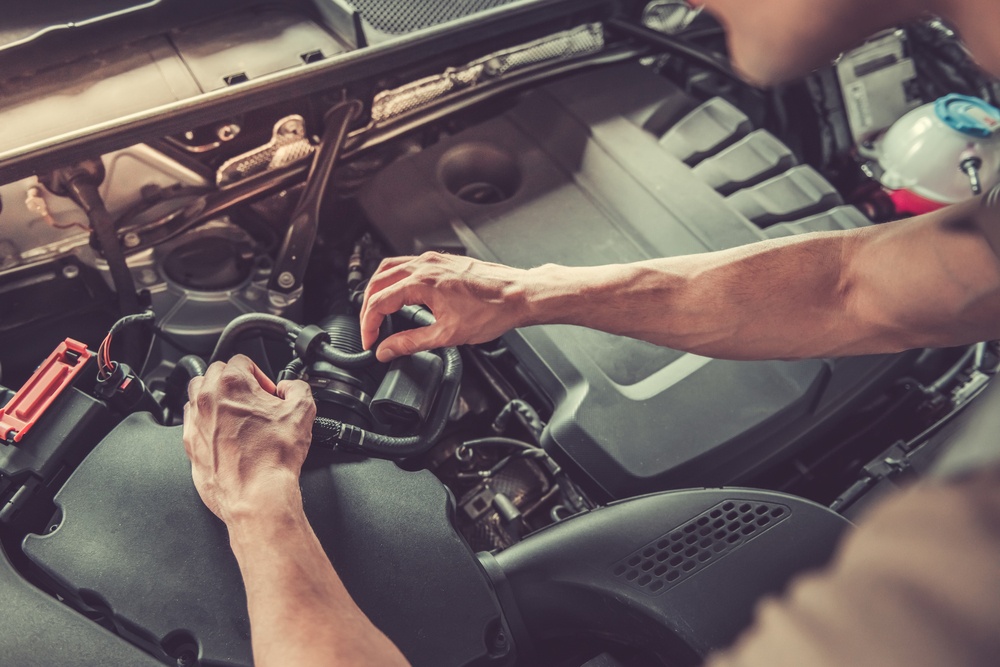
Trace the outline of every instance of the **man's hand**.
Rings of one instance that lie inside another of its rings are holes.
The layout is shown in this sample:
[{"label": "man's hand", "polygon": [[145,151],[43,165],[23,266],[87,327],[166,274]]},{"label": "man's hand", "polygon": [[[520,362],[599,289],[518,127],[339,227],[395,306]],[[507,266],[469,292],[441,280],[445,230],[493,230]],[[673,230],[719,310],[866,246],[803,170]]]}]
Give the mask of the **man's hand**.
[{"label": "man's hand", "polygon": [[409,664],[396,647],[370,621],[351,599],[305,516],[298,480],[310,442],[316,410],[308,385],[300,381],[284,381],[276,385],[245,356],[235,356],[228,364],[219,362],[210,366],[205,376],[191,381],[183,428],[184,446],[191,461],[194,483],[205,504],[227,524],[231,546],[244,578],[250,617],[254,662],[257,667],[351,665],[403,667]]},{"label": "man's hand", "polygon": [[253,512],[273,498],[276,489],[297,488],[299,475],[311,440],[311,428],[316,409],[308,385],[300,381],[283,381],[276,386],[249,358],[239,355],[227,363],[218,362],[211,365],[204,376],[194,378],[189,385],[189,400],[184,413],[183,436],[186,451],[192,462],[192,476],[199,494],[209,509],[228,524],[238,514]]},{"label": "man's hand", "polygon": [[394,334],[381,343],[377,350],[377,358],[383,362],[420,351],[441,347],[485,342],[494,339],[509,330],[528,323],[527,271],[464,257],[429,252],[417,257],[401,257],[384,260],[369,282],[361,311],[362,339],[365,349],[370,349],[375,342],[383,319],[406,305],[426,305],[436,317],[435,325]]}]

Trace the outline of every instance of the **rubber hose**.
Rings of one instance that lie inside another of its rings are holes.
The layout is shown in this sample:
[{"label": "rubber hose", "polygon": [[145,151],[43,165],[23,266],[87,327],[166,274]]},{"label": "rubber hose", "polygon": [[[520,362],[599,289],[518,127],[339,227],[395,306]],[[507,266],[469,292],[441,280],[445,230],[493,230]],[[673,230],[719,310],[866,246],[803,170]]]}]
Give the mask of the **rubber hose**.
[{"label": "rubber hose", "polygon": [[324,343],[319,346],[316,353],[318,358],[331,364],[344,369],[357,369],[373,365],[377,362],[374,349],[369,350],[356,353],[345,352],[328,343]]},{"label": "rubber hose", "polygon": [[304,372],[305,372],[305,364],[303,360],[297,357],[296,357],[291,360],[279,374],[277,380],[279,382],[286,380],[301,380]]},{"label": "rubber hose", "polygon": [[196,355],[186,355],[179,359],[170,375],[179,375],[183,373],[189,381],[195,377],[203,376],[207,370],[207,364],[202,358]]},{"label": "rubber hose", "polygon": [[232,356],[235,345],[240,338],[251,332],[256,332],[262,335],[293,341],[298,335],[301,330],[299,326],[288,320],[277,316],[260,313],[248,313],[233,319],[224,329],[209,360],[209,364],[219,361],[228,361]]},{"label": "rubber hose", "polygon": [[457,348],[451,347],[432,350],[445,361],[440,392],[431,413],[418,435],[403,437],[396,437],[379,434],[336,420],[321,418],[315,420],[313,430],[314,442],[321,444],[335,443],[371,456],[392,459],[404,458],[425,452],[439,439],[445,428],[453,405],[458,395],[462,374],[462,359]]},{"label": "rubber hose", "polygon": [[191,353],[180,358],[167,376],[165,395],[163,399],[163,406],[166,410],[168,424],[171,415],[182,407],[187,400],[187,387],[192,379],[204,375],[208,367],[204,359]]}]

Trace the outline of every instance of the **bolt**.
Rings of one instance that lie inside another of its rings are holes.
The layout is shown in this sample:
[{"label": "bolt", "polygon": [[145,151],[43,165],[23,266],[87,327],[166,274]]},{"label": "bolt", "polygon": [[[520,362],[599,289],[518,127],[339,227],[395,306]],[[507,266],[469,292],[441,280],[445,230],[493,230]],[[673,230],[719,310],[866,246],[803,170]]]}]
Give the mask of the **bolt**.
[{"label": "bolt", "polygon": [[123,242],[126,247],[131,248],[137,247],[141,242],[140,238],[138,234],[134,232],[128,232],[123,238]]},{"label": "bolt", "polygon": [[485,63],[484,67],[484,71],[487,76],[496,76],[503,73],[503,62],[497,58],[492,58]]},{"label": "bolt", "polygon": [[280,274],[277,281],[278,285],[284,289],[290,288],[294,286],[296,282],[295,278],[291,272],[285,271]]},{"label": "bolt", "polygon": [[77,265],[70,264],[63,267],[62,272],[63,276],[68,279],[73,279],[79,276],[80,270]]},{"label": "bolt", "polygon": [[302,120],[297,118],[291,118],[281,124],[278,129],[278,134],[285,135],[305,136],[305,129]]},{"label": "bolt", "polygon": [[491,654],[494,656],[500,656],[505,655],[509,652],[509,648],[507,638],[503,630],[501,629],[496,631],[491,640]]},{"label": "bolt", "polygon": [[241,131],[241,127],[234,123],[230,123],[217,127],[216,135],[220,141],[227,142],[233,140]]}]

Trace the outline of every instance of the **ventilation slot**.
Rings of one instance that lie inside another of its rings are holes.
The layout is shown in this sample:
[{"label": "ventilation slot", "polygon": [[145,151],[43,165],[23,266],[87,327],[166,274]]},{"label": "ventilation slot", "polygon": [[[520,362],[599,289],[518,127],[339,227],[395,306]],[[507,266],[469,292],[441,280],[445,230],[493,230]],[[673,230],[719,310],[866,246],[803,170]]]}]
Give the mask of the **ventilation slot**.
[{"label": "ventilation slot", "polygon": [[717,505],[620,561],[611,569],[614,576],[645,592],[655,595],[668,590],[790,516],[791,510],[785,505],[749,501],[729,500]]}]

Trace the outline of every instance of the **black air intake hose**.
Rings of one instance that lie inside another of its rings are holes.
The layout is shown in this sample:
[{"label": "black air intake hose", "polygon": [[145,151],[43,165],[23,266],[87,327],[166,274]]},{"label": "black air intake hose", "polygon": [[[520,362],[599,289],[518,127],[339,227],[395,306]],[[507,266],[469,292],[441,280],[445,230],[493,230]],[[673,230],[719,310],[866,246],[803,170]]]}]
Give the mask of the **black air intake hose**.
[{"label": "black air intake hose", "polygon": [[394,459],[408,457],[425,452],[439,439],[446,425],[453,405],[458,395],[462,374],[462,359],[456,347],[433,350],[444,362],[443,375],[439,394],[428,418],[420,432],[414,436],[398,437],[388,436],[372,432],[337,420],[318,418],[314,423],[313,431],[314,443],[321,445],[339,445],[371,456]]},{"label": "black air intake hose", "polygon": [[305,371],[305,364],[301,359],[296,357],[291,360],[282,371],[280,371],[276,381],[280,382],[286,380],[301,380]]},{"label": "black air intake hose", "polygon": [[209,364],[219,361],[228,361],[233,355],[235,346],[239,339],[251,332],[264,336],[285,340],[294,341],[302,329],[289,320],[276,316],[260,313],[248,313],[233,319],[224,329],[209,359]]},{"label": "black air intake hose", "polygon": [[223,331],[209,361],[228,361],[234,353],[235,345],[240,338],[250,333],[286,340],[293,344],[301,357],[306,350],[317,358],[343,368],[359,368],[374,364],[376,360],[374,350],[355,352],[343,352],[329,343],[329,335],[317,326],[301,327],[286,319],[272,315],[260,313],[249,313],[233,319]]},{"label": "black air intake hose", "polygon": [[364,351],[361,340],[360,325],[357,316],[345,313],[338,313],[327,317],[318,324],[329,336],[331,344],[339,350],[346,353],[359,353]]},{"label": "black air intake hose", "polygon": [[163,403],[170,416],[176,413],[183,407],[188,398],[187,391],[188,384],[194,377],[203,376],[207,369],[206,361],[195,355],[186,355],[178,361],[165,380],[165,395]]},{"label": "black air intake hose", "polygon": [[203,376],[207,370],[207,365],[205,361],[196,355],[186,355],[176,362],[176,364],[169,374],[167,378],[166,382],[169,387],[178,387],[185,391],[188,383],[195,377]]}]

